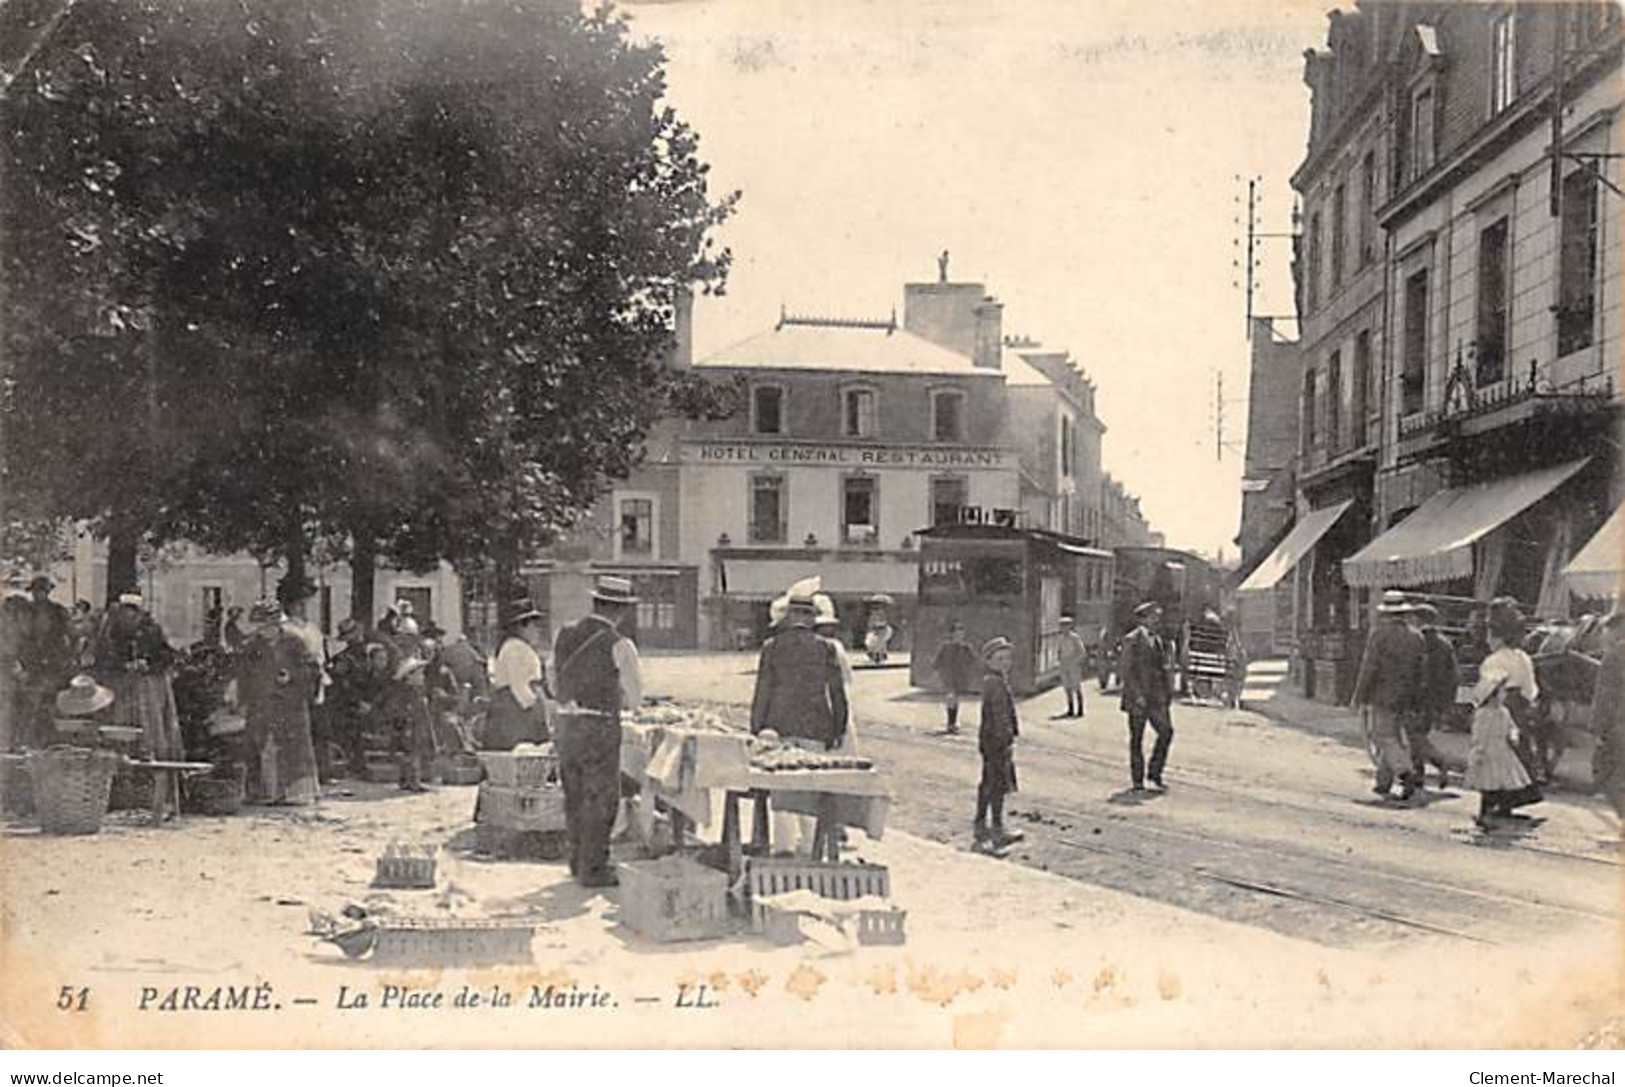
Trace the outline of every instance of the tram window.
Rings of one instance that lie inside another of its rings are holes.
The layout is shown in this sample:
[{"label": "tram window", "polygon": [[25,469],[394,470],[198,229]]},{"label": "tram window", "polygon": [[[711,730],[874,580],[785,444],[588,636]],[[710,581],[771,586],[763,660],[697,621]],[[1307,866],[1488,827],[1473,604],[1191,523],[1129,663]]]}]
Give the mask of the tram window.
[{"label": "tram window", "polygon": [[968,591],[975,596],[1020,596],[1023,591],[1022,563],[1019,559],[988,556],[976,556],[965,559],[965,577]]}]

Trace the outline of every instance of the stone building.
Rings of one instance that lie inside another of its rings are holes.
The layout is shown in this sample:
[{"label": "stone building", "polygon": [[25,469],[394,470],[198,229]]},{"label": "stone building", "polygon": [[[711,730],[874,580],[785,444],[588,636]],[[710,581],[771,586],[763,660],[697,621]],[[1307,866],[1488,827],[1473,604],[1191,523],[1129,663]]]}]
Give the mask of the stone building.
[{"label": "stone building", "polygon": [[1328,700],[1347,696],[1375,594],[1390,586],[1428,592],[1451,604],[1510,594],[1540,615],[1564,615],[1573,605],[1561,571],[1616,503],[1620,277],[1617,112],[1621,101],[1619,8],[1611,4],[1364,4],[1331,15],[1326,48],[1306,55],[1305,76],[1313,101],[1308,153],[1292,180],[1302,199],[1304,227],[1295,264],[1303,362],[1296,482],[1297,527],[1265,561],[1294,577],[1298,676],[1305,690]]},{"label": "stone building", "polygon": [[1281,338],[1270,319],[1260,318],[1254,321],[1251,339],[1247,441],[1245,449],[1240,529],[1235,541],[1239,547],[1237,610],[1242,637],[1251,658],[1290,653],[1296,644],[1294,617],[1296,580],[1283,558],[1292,550],[1282,551],[1283,560],[1265,564],[1296,524],[1296,462],[1300,438],[1299,408],[1303,365],[1298,341]]}]

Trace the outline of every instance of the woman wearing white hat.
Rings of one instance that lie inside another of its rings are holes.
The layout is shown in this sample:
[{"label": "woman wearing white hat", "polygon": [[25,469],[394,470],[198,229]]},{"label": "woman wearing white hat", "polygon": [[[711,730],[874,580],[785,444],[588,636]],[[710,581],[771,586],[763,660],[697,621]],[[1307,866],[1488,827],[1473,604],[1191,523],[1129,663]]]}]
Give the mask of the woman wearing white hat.
[{"label": "woman wearing white hat", "polygon": [[178,760],[184,758],[184,749],[170,673],[176,655],[157,622],[143,608],[144,600],[137,592],[120,595],[117,607],[110,608],[99,633],[95,653],[96,677],[114,692],[113,724],[140,727],[144,751],[157,760]]}]

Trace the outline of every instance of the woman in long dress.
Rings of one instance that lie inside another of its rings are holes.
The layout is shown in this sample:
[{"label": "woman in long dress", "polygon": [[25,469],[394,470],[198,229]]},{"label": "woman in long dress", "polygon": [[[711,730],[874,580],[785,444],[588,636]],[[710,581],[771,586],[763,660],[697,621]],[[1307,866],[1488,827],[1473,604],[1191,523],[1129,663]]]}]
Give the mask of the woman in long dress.
[{"label": "woman in long dress", "polygon": [[314,804],[318,794],[317,769],[309,710],[320,678],[303,641],[283,628],[281,609],[270,601],[260,601],[249,614],[253,630],[236,662],[236,698],[244,706],[251,763],[248,786],[250,799],[267,804]]},{"label": "woman in long dress", "polygon": [[[116,607],[110,610],[98,635],[95,653],[96,675],[114,694],[113,723],[142,729],[142,749],[152,759],[164,761],[182,760],[185,754],[172,680],[172,670],[176,656],[157,621],[144,610],[140,594],[122,594]],[[155,796],[153,811],[157,818],[178,814],[174,796]]]},{"label": "woman in long dress", "polygon": [[1532,705],[1539,693],[1531,658],[1521,648],[1523,620],[1514,607],[1498,602],[1490,607],[1488,639],[1491,651],[1480,666],[1480,678],[1472,694],[1475,706],[1465,787],[1481,792],[1481,802],[1476,824],[1482,829],[1491,829],[1496,818],[1516,817],[1514,809],[1541,800],[1541,794],[1514,748],[1514,717],[1507,703],[1521,699]]}]

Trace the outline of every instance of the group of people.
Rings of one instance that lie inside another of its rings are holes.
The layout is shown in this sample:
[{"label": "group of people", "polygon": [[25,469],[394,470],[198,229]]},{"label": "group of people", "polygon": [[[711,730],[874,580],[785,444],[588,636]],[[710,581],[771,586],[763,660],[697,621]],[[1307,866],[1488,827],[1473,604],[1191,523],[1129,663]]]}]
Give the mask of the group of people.
[{"label": "group of people", "polygon": [[[1424,600],[1413,600],[1400,591],[1387,591],[1377,609],[1381,620],[1369,638],[1353,693],[1353,702],[1365,711],[1369,751],[1376,768],[1375,793],[1388,800],[1396,783],[1400,786],[1399,800],[1408,800],[1422,788],[1427,765],[1437,767],[1441,789],[1449,782],[1449,770],[1430,736],[1457,702],[1459,677],[1455,650],[1440,628],[1438,608]],[[1481,794],[1476,825],[1488,830],[1501,820],[1526,818],[1516,810],[1543,799],[1524,740],[1533,726],[1533,709],[1540,693],[1533,661],[1523,647],[1527,623],[1516,600],[1500,597],[1489,603],[1485,627],[1489,652],[1479,666],[1479,678],[1470,695],[1473,712],[1468,763],[1462,785]]]},{"label": "group of people", "polygon": [[[977,741],[982,763],[972,838],[976,849],[997,852],[1022,839],[1021,832],[1009,829],[1004,823],[1004,799],[1017,788],[1013,749],[1021,728],[1009,679],[1014,660],[1014,643],[1000,635],[983,642],[979,652],[969,644],[963,622],[952,620],[947,638],[933,657],[933,668],[944,690],[945,734],[957,734],[962,696],[978,691],[976,677],[980,675],[981,716]],[[1130,792],[1165,791],[1164,773],[1174,734],[1171,712],[1176,651],[1161,631],[1163,612],[1159,603],[1147,600],[1135,609],[1136,627],[1124,638],[1121,654],[1122,687],[1120,705],[1128,718]],[[1082,682],[1088,650],[1071,617],[1060,618],[1059,669],[1068,707],[1055,718],[1083,718],[1085,710]],[[1148,726],[1155,736],[1148,764],[1143,746]]]}]

